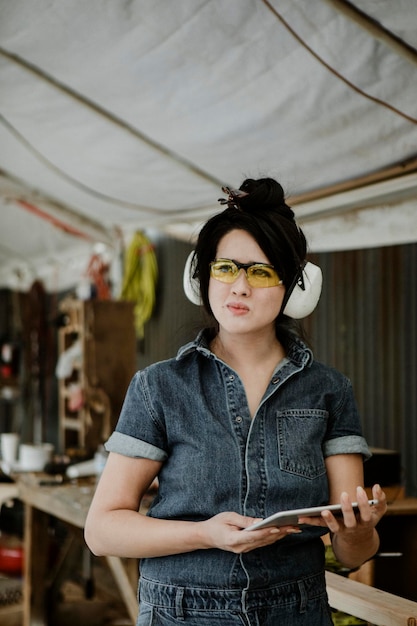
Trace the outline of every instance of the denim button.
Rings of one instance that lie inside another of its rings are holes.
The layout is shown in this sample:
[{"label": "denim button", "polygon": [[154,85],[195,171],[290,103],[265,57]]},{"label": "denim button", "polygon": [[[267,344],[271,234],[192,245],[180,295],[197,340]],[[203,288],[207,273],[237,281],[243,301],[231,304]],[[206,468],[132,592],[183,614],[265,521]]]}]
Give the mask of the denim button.
[{"label": "denim button", "polygon": [[277,378],[273,378],[271,382],[273,383],[271,384],[277,384],[280,380],[280,379],[278,376]]},{"label": "denim button", "polygon": [[236,378],[235,377],[234,375],[230,375],[229,378],[230,381],[232,381]]},{"label": "denim button", "polygon": [[242,422],[242,418],[241,416],[237,416],[235,420],[237,423],[241,423]]}]

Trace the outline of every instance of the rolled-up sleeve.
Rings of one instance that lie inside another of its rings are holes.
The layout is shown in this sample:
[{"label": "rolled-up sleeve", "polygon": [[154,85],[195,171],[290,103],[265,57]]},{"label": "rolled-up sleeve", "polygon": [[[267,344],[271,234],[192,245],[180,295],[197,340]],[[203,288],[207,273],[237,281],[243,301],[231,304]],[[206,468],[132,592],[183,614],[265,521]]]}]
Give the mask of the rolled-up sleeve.
[{"label": "rolled-up sleeve", "polygon": [[145,458],[162,462],[166,460],[167,456],[165,451],[149,443],[131,436],[115,431],[112,434],[105,444],[105,449],[109,452],[115,452],[127,456],[135,458]]},{"label": "rolled-up sleeve", "polygon": [[323,450],[324,457],[341,454],[361,454],[365,460],[369,459],[372,456],[366,441],[365,438],[359,435],[348,435],[328,440],[324,443]]},{"label": "rolled-up sleeve", "polygon": [[361,454],[364,460],[368,459],[372,456],[362,431],[361,419],[358,410],[351,382],[346,376],[339,373],[337,375],[339,379],[329,407],[329,418],[328,427],[325,440],[323,443],[323,453],[325,457],[340,454]]},{"label": "rolled-up sleeve", "polygon": [[163,425],[160,421],[152,403],[152,395],[148,389],[146,371],[139,371],[133,378],[128,388],[116,428],[105,444],[105,449],[109,452],[114,452],[134,458],[145,458],[162,462],[166,460],[168,455],[166,449],[166,439]]}]

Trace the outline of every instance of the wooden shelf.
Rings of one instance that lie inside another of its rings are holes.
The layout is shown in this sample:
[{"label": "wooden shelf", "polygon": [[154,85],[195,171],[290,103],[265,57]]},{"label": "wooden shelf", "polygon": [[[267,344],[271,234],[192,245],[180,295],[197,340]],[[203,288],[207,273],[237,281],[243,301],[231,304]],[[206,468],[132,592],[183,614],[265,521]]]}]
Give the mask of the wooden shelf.
[{"label": "wooden shelf", "polygon": [[[117,421],[127,388],[136,368],[136,339],[134,329],[133,304],[126,302],[104,301],[82,301],[67,299],[60,306],[61,311],[68,314],[70,322],[59,330],[58,347],[60,355],[80,341],[82,358],[73,360],[71,374],[64,379],[59,379],[59,395],[60,447],[62,452],[69,448],[80,448],[89,453],[94,452],[114,427]],[[81,394],[76,410],[71,410],[70,401],[74,394]]]}]

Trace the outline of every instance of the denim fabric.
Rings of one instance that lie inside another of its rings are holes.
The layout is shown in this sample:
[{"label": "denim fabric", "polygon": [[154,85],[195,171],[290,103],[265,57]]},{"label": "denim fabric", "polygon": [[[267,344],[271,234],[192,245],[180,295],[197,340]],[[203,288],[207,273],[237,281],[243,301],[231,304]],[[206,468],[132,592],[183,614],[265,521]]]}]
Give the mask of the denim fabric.
[{"label": "denim fabric", "polygon": [[[158,518],[201,521],[223,511],[233,511],[255,517],[264,517],[281,510],[328,503],[328,486],[324,460],[327,455],[358,452],[367,458],[369,452],[361,431],[360,421],[349,380],[339,372],[314,360],[309,349],[296,339],[287,356],[275,370],[255,417],[251,419],[243,385],[237,374],[209,350],[203,332],[196,340],[181,349],[176,358],[155,364],[137,373],[131,382],[116,429],[106,444],[108,450],[135,457],[144,457],[164,461],[159,477],[159,490],[148,515]],[[308,528],[271,546],[240,555],[214,549],[143,560],[141,564],[141,575],[148,579],[181,587],[239,590],[261,590],[289,580],[299,580],[323,570],[324,554],[320,528]],[[150,621],[154,624],[171,622]]]},{"label": "denim fabric", "polygon": [[189,626],[212,626],[216,624],[223,626],[328,626],[333,624],[326,594],[324,576],[320,574],[276,585],[260,591],[222,590],[203,589],[190,587],[185,588],[162,584],[142,578],[140,586],[140,612],[136,626],[168,626],[174,624],[183,624]]}]

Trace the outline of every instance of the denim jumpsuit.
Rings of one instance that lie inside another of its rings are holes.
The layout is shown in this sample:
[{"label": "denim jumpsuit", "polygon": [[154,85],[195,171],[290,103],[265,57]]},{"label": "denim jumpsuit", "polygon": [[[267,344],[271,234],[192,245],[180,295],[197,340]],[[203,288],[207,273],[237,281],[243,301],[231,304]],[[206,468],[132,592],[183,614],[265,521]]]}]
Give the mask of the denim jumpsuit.
[{"label": "denim jumpsuit", "polygon": [[[131,381],[116,429],[106,444],[107,450],[133,457],[142,457],[162,461],[158,493],[149,512],[150,517],[177,520],[201,521],[223,511],[234,511],[246,516],[265,517],[281,510],[326,504],[329,497],[324,458],[334,454],[359,453],[368,458],[369,450],[361,432],[360,420],[349,380],[339,372],[314,360],[311,352],[299,339],[293,339],[286,358],[276,368],[255,416],[251,419],[243,385],[237,373],[213,354],[202,330],[195,341],[180,349],[176,358],[154,364],[137,373]],[[272,545],[239,555],[218,549],[199,550],[177,555],[143,559],[140,564],[139,600],[140,610],[137,626],[166,626],[174,624],[200,626],[324,626],[332,624],[324,577],[324,547],[320,537],[326,530],[309,526],[300,534],[288,536]]]}]

